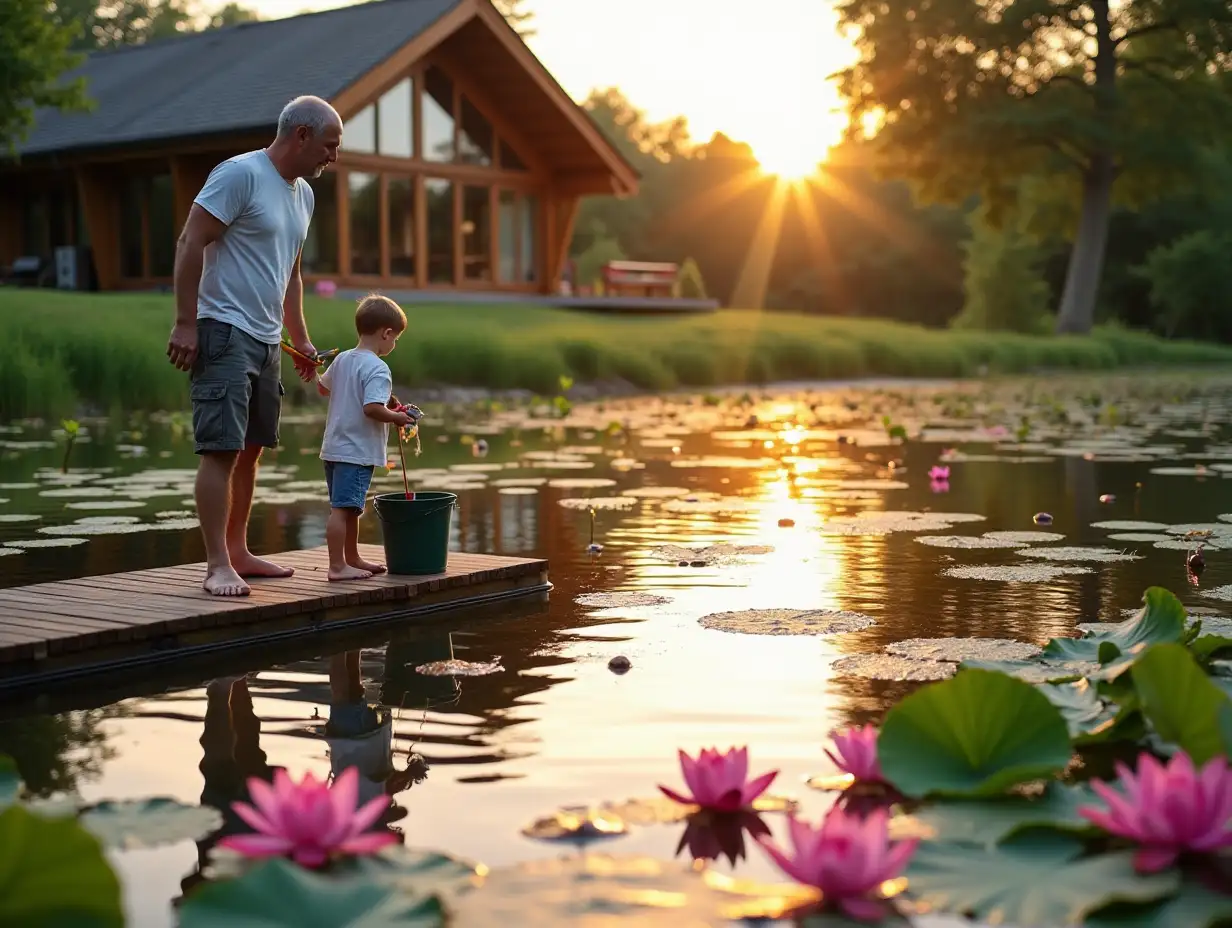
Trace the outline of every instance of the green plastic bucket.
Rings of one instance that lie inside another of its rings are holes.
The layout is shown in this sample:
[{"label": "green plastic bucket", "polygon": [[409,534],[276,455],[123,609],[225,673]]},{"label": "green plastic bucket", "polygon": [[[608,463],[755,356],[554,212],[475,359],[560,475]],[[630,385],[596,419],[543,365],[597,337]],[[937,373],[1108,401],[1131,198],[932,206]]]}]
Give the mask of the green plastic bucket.
[{"label": "green plastic bucket", "polygon": [[443,573],[446,569],[452,516],[458,498],[453,492],[415,492],[412,499],[407,499],[404,493],[381,494],[375,497],[373,503],[382,527],[385,555],[389,573],[404,575],[427,575]]}]

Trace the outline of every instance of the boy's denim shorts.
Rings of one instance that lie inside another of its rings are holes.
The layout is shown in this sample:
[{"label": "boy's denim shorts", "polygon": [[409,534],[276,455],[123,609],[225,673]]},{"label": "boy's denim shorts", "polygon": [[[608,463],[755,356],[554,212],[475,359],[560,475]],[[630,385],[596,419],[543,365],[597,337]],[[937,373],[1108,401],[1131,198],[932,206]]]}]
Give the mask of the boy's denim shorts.
[{"label": "boy's denim shorts", "polygon": [[340,462],[325,461],[324,465],[327,487],[331,508],[355,510],[361,513],[365,509],[366,497],[375,468],[371,465],[362,465]]}]

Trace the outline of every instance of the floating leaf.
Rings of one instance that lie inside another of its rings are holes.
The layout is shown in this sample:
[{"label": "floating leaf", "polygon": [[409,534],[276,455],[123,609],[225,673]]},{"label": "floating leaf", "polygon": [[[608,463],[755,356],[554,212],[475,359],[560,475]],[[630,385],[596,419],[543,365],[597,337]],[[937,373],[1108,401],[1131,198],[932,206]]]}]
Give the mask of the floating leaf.
[{"label": "floating leaf", "polygon": [[1030,661],[989,661],[972,659],[962,661],[960,667],[965,668],[986,670],[1005,674],[1032,684],[1041,684],[1067,681],[1079,677],[1090,676],[1100,671],[1100,665],[1096,662],[1034,660]]},{"label": "floating leaf", "polygon": [[620,837],[628,832],[628,825],[622,818],[608,810],[584,806],[563,808],[546,817],[538,819],[520,831],[524,836],[539,840],[583,842]]},{"label": "floating leaf", "polygon": [[1077,546],[1063,546],[1051,548],[1035,548],[1019,549],[1015,553],[1020,556],[1055,561],[1080,561],[1106,563],[1141,559],[1141,555],[1118,551],[1110,548]]},{"label": "floating leaf", "polygon": [[708,629],[743,634],[774,635],[825,635],[849,633],[870,627],[876,623],[871,617],[858,613],[834,610],[757,609],[710,614],[699,619],[699,624]]},{"label": "floating leaf", "polygon": [[432,662],[415,667],[417,673],[429,676],[482,676],[504,671],[498,657],[489,662],[472,662],[454,659]]},{"label": "floating leaf", "polygon": [[1025,834],[990,848],[977,844],[946,842],[924,842],[917,850],[906,869],[911,896],[933,909],[972,916],[987,923],[1012,925],[1016,928],[1053,928],[1081,924],[1087,914],[1114,901],[1154,901],[1178,889],[1180,876],[1174,871],[1146,876],[1134,872],[1131,851],[1082,858],[1083,846],[1079,841],[1059,834]]},{"label": "floating leaf", "polygon": [[954,675],[957,669],[953,663],[936,661],[910,659],[886,654],[856,654],[836,660],[832,665],[835,674],[847,674],[872,679],[894,681],[931,681],[944,680]]},{"label": "floating leaf", "polygon": [[1228,696],[1207,677],[1190,653],[1181,644],[1159,644],[1152,647],[1138,659],[1132,671],[1142,710],[1160,737],[1186,751],[1198,766],[1225,751],[1220,727],[1220,714],[1229,703]]},{"label": "floating leaf", "polygon": [[1040,798],[1014,796],[990,800],[944,800],[926,804],[910,815],[899,816],[892,821],[895,838],[918,837],[928,840],[968,843],[992,846],[1026,829],[1044,827],[1085,833],[1094,827],[1078,814],[1078,807],[1092,803],[1094,795],[1090,788],[1066,786],[1052,782]]},{"label": "floating leaf", "polygon": [[1025,544],[1044,543],[1063,540],[1066,536],[1058,533],[1035,531],[992,531],[984,533],[983,537],[1013,542],[1021,542]]},{"label": "floating leaf", "polygon": [[[616,816],[630,824],[638,825],[671,824],[683,821],[699,810],[696,806],[676,802],[663,796],[636,798],[619,802],[604,803],[600,808],[603,813]],[[763,795],[752,802],[752,811],[763,814],[785,812],[795,812],[798,807],[797,801],[784,797]]]},{"label": "floating leaf", "polygon": [[966,668],[950,680],[926,686],[907,697],[888,711],[878,739],[878,756],[885,776],[901,793],[915,798],[927,795],[978,796],[996,795],[1016,784],[1051,776],[1063,770],[1072,755],[1065,719],[1040,691],[1026,683],[1000,673]]},{"label": "floating leaf", "polygon": [[993,538],[982,536],[939,535],[922,535],[914,537],[914,541],[927,546],[960,549],[991,549],[1020,548],[1026,546],[1026,542],[1001,538]]},{"label": "floating leaf", "polygon": [[336,879],[316,874],[281,858],[276,858],[261,863],[237,879],[207,884],[186,898],[180,910],[180,928],[231,928],[237,924],[265,928],[434,928],[442,924],[444,914],[437,898],[410,900],[390,888],[365,881]]},{"label": "floating leaf", "polygon": [[630,591],[626,592],[594,593],[583,594],[575,597],[574,602],[581,606],[604,608],[652,606],[665,604],[671,601],[668,597],[639,591]]},{"label": "floating leaf", "polygon": [[106,846],[127,849],[150,847],[186,840],[198,840],[222,826],[223,818],[217,810],[208,806],[189,806],[169,798],[158,797],[140,800],[101,802],[81,813],[81,824]]},{"label": "floating leaf", "polygon": [[1092,523],[1090,527],[1107,530],[1129,532],[1158,532],[1166,530],[1170,527],[1164,523],[1130,520],[1110,520]]},{"label": "floating leaf", "polygon": [[[632,509],[638,503],[634,497],[615,497],[567,498],[558,500],[558,505],[564,508],[573,510],[586,511],[593,509],[597,511],[616,511]],[[499,492],[518,491],[512,495],[532,495],[538,491],[528,487],[507,487]]]},{"label": "floating leaf", "polygon": [[1232,923],[1232,895],[1214,892],[1193,879],[1186,879],[1177,895],[1151,907],[1119,907],[1094,915],[1084,923],[1089,928],[1214,928]]},{"label": "floating leaf", "polygon": [[711,925],[747,917],[775,918],[817,898],[816,893],[796,885],[760,886],[710,871],[700,873],[687,863],[667,863],[648,858],[590,854],[531,861],[490,871],[481,889],[463,895],[451,907],[452,925],[527,925],[527,913],[532,911],[534,928],[584,928],[626,922],[639,928],[679,928],[683,925]]},{"label": "floating leaf", "polygon": [[967,638],[915,638],[889,644],[884,648],[887,653],[915,659],[927,659],[954,662],[976,659],[993,661],[1002,660],[1025,660],[1040,654],[1040,648],[1036,645],[1005,639],[971,637]]},{"label": "floating leaf", "polygon": [[1066,575],[1089,574],[1093,572],[1091,568],[1075,566],[1029,565],[1016,565],[998,566],[988,565],[986,566],[966,566],[950,568],[942,572],[944,576],[962,579],[987,580],[1007,582],[1047,582]]},{"label": "floating leaf", "polygon": [[23,926],[72,926],[76,928],[121,928],[124,924],[120,885],[97,840],[73,818],[44,818],[14,804],[0,814],[0,925]]},{"label": "floating leaf", "polygon": [[1122,653],[1128,652],[1137,645],[1179,641],[1184,634],[1186,619],[1184,608],[1174,594],[1160,587],[1150,587],[1144,595],[1144,606],[1137,615],[1118,625],[1115,630],[1082,638],[1053,638],[1043,650],[1043,656],[1048,659],[1084,661],[1099,661],[1100,646],[1110,642]]},{"label": "floating leaf", "polygon": [[1213,634],[1209,635],[1202,635],[1188,645],[1192,653],[1201,660],[1206,660],[1224,652],[1232,649],[1232,638],[1222,635]]}]

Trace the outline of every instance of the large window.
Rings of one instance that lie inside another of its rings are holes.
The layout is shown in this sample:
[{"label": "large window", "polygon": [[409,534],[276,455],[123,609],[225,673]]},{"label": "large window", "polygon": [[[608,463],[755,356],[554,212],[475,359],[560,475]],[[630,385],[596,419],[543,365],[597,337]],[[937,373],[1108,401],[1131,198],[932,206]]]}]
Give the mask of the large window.
[{"label": "large window", "polygon": [[486,186],[463,186],[462,219],[463,275],[466,280],[487,281],[492,279],[490,254],[491,230],[490,188]]},{"label": "large window", "polygon": [[387,177],[388,215],[389,273],[394,276],[412,277],[416,274],[415,259],[415,215],[414,178],[392,175]]},{"label": "large window", "polygon": [[526,282],[535,282],[538,278],[539,253],[538,248],[538,199],[532,195],[524,195],[521,199],[521,214],[522,228],[520,237],[521,249],[521,279]]},{"label": "large window", "polygon": [[439,284],[452,284],[454,280],[454,260],[453,183],[447,180],[436,178],[427,178],[424,182],[427,216],[428,262],[428,282]]},{"label": "large window", "polygon": [[503,282],[515,282],[518,278],[518,195],[512,190],[502,189],[499,193],[499,230],[498,234],[499,256],[499,279]]},{"label": "large window", "polygon": [[424,92],[422,96],[422,158],[433,161],[454,161],[454,90],[452,80],[439,68],[429,67],[424,76]]},{"label": "large window", "polygon": [[360,172],[349,172],[348,182],[351,241],[351,273],[361,275],[377,275],[381,273],[380,260],[380,175]]},{"label": "large window", "polygon": [[413,82],[409,77],[402,80],[383,95],[378,102],[377,126],[378,132],[378,152],[383,155],[411,158],[413,154]]},{"label": "large window", "polygon": [[495,134],[489,121],[464,95],[461,99],[460,123],[458,138],[458,160],[467,163],[486,166],[492,164],[495,156]]},{"label": "large window", "polygon": [[140,278],[145,276],[143,235],[144,227],[143,178],[127,177],[122,184],[119,193],[120,210],[119,239],[121,258],[121,276],[128,278]]},{"label": "large window", "polygon": [[46,256],[50,248],[50,237],[47,199],[40,195],[28,195],[23,201],[22,221],[23,229],[23,255]]},{"label": "large window", "polygon": [[339,247],[339,228],[337,202],[337,173],[327,171],[309,182],[313,189],[315,201],[313,215],[302,251],[302,268],[305,273],[334,274],[338,273]]},{"label": "large window", "polygon": [[170,173],[156,175],[150,178],[146,187],[147,195],[149,250],[149,262],[148,275],[152,277],[171,277],[174,272],[175,246],[177,235],[175,224],[173,187]]},{"label": "large window", "polygon": [[343,133],[342,146],[352,151],[363,153],[374,153],[376,149],[376,113],[374,105],[369,105],[345,123]]},{"label": "large window", "polygon": [[499,156],[501,168],[509,170],[517,170],[522,171],[526,170],[526,166],[513,148],[502,138],[500,143]]}]

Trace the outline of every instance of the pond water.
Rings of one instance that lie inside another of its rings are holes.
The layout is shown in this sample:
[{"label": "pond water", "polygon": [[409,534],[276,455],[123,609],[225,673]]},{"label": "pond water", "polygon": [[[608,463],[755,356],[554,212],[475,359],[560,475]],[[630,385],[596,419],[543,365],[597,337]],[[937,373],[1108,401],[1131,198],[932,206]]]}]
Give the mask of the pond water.
[{"label": "pond water", "polygon": [[[369,751],[325,737],[331,688],[356,672],[368,701],[391,715],[394,767],[399,773],[389,823],[411,847],[444,850],[494,867],[572,852],[522,835],[522,829],[563,806],[650,797],[681,782],[676,749],[748,744],[754,771],[780,770],[771,792],[796,799],[811,818],[832,800],[805,781],[835,771],[822,749],[834,727],[874,720],[917,683],[937,670],[936,641],[885,649],[907,639],[999,638],[1039,644],[1091,622],[1119,622],[1152,584],[1169,588],[1195,613],[1231,611],[1232,556],[1232,435],[1228,430],[1232,380],[1155,377],[985,384],[756,390],[750,395],[632,399],[577,407],[564,421],[523,409],[432,409],[411,474],[420,488],[457,491],[453,549],[550,559],[549,601],[353,635],[317,656],[294,650],[199,671],[132,672],[122,681],[6,696],[0,715],[0,752],[13,755],[29,788],[45,796],[73,790],[89,801],[163,796],[225,808],[243,777],[275,767],[327,776],[331,749]],[[47,424],[14,423],[0,431],[0,583],[6,586],[194,561],[203,555],[191,509],[192,451],[183,416],[84,422],[64,471],[65,436]],[[326,514],[318,460],[319,419],[291,415],[262,475],[250,539],[261,554],[323,544]],[[176,899],[199,882],[217,833],[198,840],[110,852],[125,881],[130,925],[171,925]],[[680,824],[636,826],[602,850],[672,859],[683,837]],[[500,664],[484,676],[428,676],[415,668],[448,658]],[[735,872],[759,880],[780,879],[751,841]],[[1202,578],[1186,575],[1194,532],[1208,532]],[[379,525],[367,517],[360,540],[379,543]],[[617,655],[632,663],[626,674],[608,669]],[[949,466],[948,482],[929,478],[933,466]],[[401,486],[397,467],[382,485]]]}]

